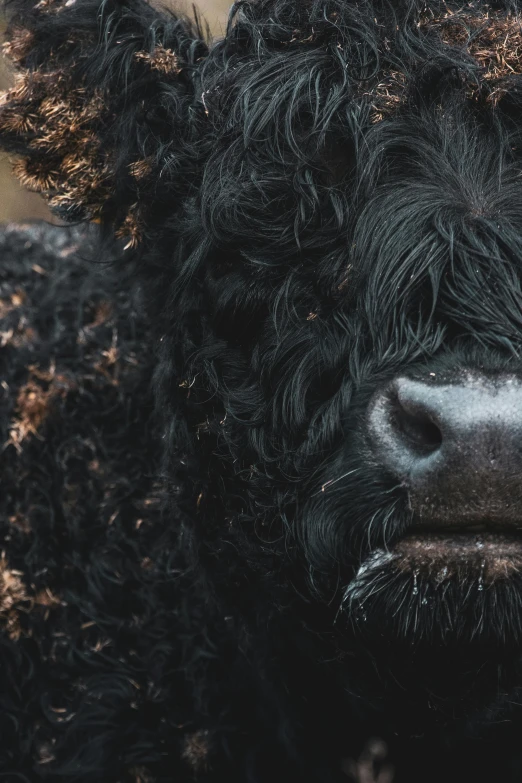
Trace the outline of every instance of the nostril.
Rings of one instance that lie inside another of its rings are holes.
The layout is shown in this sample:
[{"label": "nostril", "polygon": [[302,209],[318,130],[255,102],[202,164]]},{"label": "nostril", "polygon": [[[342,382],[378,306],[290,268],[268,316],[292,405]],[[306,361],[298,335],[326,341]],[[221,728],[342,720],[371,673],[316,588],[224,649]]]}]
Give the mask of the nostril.
[{"label": "nostril", "polygon": [[407,411],[397,398],[392,415],[393,422],[396,431],[411,451],[415,451],[421,456],[426,456],[439,449],[442,443],[442,433],[438,426],[434,423],[426,412],[422,410]]},{"label": "nostril", "polygon": [[407,378],[400,377],[395,379],[386,387],[375,394],[369,408],[368,425],[371,442],[376,454],[394,473],[410,482],[424,481],[428,476],[447,467],[449,458],[457,446],[461,433],[455,422],[456,415],[440,388]]}]

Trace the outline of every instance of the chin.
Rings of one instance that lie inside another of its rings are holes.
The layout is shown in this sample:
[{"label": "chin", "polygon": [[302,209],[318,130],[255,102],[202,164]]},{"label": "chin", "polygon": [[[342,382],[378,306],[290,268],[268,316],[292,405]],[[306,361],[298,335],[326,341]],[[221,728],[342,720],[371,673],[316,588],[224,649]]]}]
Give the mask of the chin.
[{"label": "chin", "polygon": [[376,548],[363,558],[354,576],[344,588],[336,624],[341,630],[344,645],[362,661],[361,677],[379,710],[394,704],[396,730],[410,735],[428,730],[429,726],[450,724],[454,735],[457,721],[470,725],[499,719],[514,697],[522,672],[522,535],[513,527],[491,533],[486,526],[444,526],[430,532],[414,526],[385,548]]}]

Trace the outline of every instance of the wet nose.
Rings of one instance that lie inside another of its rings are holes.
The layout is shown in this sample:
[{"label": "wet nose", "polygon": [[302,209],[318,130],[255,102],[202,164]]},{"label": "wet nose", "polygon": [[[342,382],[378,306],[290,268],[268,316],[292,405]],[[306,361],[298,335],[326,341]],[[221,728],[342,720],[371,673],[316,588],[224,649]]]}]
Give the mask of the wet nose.
[{"label": "wet nose", "polygon": [[[489,378],[471,373],[448,381],[438,382],[435,374],[426,381],[399,376],[374,396],[369,411],[369,431],[375,454],[409,489],[415,502],[425,507],[466,504],[502,513],[522,497],[518,486],[522,469],[522,382],[514,376]],[[517,510],[522,520],[522,507]]]}]

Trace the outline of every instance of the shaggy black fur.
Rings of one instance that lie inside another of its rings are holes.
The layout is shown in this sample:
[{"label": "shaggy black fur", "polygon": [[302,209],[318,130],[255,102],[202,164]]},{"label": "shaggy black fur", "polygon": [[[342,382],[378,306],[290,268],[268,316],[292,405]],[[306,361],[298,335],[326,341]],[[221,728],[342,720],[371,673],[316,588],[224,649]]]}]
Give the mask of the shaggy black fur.
[{"label": "shaggy black fur", "polygon": [[93,230],[12,228],[3,233],[0,275],[1,524],[0,595],[0,780],[99,783],[190,781],[337,783],[374,780],[399,782],[521,780],[522,586],[519,573],[484,584],[465,571],[438,578],[396,571],[381,553],[400,538],[413,520],[406,488],[373,455],[366,433],[366,412],[373,394],[399,372],[415,377],[450,377],[457,371],[522,374],[522,36],[518,2],[456,4],[369,0],[242,0],[233,6],[225,39],[209,45],[199,23],[193,24],[134,0],[13,0],[7,50],[20,72],[0,108],[0,144],[20,157],[16,168],[24,184],[44,193],[61,217],[100,223],[106,264],[100,264]]}]

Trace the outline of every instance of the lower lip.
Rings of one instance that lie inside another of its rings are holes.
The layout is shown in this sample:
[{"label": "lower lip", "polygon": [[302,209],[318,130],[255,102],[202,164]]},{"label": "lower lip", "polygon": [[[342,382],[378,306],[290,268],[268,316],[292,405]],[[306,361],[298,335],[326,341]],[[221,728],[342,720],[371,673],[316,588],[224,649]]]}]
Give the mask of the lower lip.
[{"label": "lower lip", "polygon": [[512,576],[514,572],[522,571],[522,535],[510,534],[476,533],[422,533],[408,535],[396,543],[390,551],[393,556],[394,566],[400,570],[428,572],[432,575],[441,573],[446,576],[460,572],[481,571],[487,581]]}]

